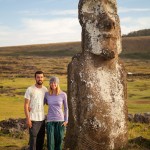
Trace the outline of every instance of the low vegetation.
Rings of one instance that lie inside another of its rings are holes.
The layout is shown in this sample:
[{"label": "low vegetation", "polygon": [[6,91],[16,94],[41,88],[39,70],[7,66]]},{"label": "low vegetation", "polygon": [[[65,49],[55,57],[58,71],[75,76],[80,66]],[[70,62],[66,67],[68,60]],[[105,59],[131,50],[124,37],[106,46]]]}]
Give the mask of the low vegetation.
[{"label": "low vegetation", "polygon": [[[38,70],[43,70],[45,73],[45,80],[44,84],[48,87],[48,83],[49,77],[55,75],[59,77],[61,82],[60,84],[62,89],[67,92],[67,68],[68,64],[71,60],[71,57],[77,52],[81,51],[81,47],[79,42],[75,42],[71,43],[52,44],[42,45],[34,45],[28,46],[10,47],[0,48],[0,95],[1,93],[0,102],[0,120],[5,120],[9,118],[24,118],[23,106],[24,100],[24,93],[27,87],[34,84],[34,72]],[[128,84],[128,109],[129,113],[142,113],[150,111],[150,95],[149,97],[150,89],[150,83],[149,79],[150,75],[150,57],[149,53],[150,45],[150,37],[141,37],[140,40],[136,36],[134,39],[126,37],[122,40],[124,41],[123,46],[124,49],[122,54],[120,55],[123,59],[126,70],[128,74],[127,82]],[[128,126],[129,130],[129,143],[128,150],[146,150],[150,149],[150,136],[149,131],[150,127],[148,124],[131,123],[130,122]],[[28,143],[28,134],[24,135],[24,137],[20,139],[21,138],[16,137],[12,139],[12,135],[0,133],[0,148],[11,149],[20,149]],[[133,48],[137,44],[136,50],[131,51],[133,42],[134,44]],[[147,45],[139,47],[140,46],[136,43],[140,43],[144,45]],[[47,108],[45,105],[45,110],[47,113]]]}]

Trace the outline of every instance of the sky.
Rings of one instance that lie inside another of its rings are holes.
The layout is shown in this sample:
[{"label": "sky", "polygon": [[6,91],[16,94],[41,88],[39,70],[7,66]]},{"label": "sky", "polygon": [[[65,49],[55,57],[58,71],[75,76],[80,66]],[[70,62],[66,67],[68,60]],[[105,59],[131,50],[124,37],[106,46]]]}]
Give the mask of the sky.
[{"label": "sky", "polygon": [[[42,44],[51,43],[64,42],[81,41],[81,27],[78,20],[78,4],[79,0],[0,0],[0,47],[7,46],[27,45],[34,44]],[[121,33],[124,34],[142,29],[150,29],[150,0],[117,0],[118,10],[118,14],[120,18],[121,29]]]}]

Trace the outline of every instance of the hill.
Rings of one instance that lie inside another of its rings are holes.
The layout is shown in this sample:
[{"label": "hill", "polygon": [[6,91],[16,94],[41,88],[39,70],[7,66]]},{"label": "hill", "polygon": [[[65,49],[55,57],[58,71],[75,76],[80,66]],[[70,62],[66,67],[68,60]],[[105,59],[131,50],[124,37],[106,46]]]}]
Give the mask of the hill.
[{"label": "hill", "polygon": [[123,50],[120,56],[123,58],[138,59],[148,59],[146,60],[150,59],[150,36],[143,36],[139,37],[123,37],[122,40],[122,48]]},{"label": "hill", "polygon": [[4,56],[49,56],[73,56],[73,55],[81,50],[80,42],[68,42],[64,43],[59,43],[43,44],[30,45],[16,46],[4,47],[0,47],[0,54]]},{"label": "hill", "polygon": [[[43,56],[47,57],[54,56],[72,56],[77,53],[80,52],[81,52],[81,42],[67,42],[65,43],[60,43],[44,44],[32,45],[18,46],[4,47],[0,47],[0,55],[3,56]],[[144,36],[142,37],[123,37],[122,40],[122,50],[123,50],[120,56],[120,57],[124,58],[137,59],[150,59],[150,36]]]},{"label": "hill", "polygon": [[126,35],[122,35],[125,37],[131,37],[144,36],[150,36],[150,29],[144,29],[140,30],[131,32],[128,34]]}]

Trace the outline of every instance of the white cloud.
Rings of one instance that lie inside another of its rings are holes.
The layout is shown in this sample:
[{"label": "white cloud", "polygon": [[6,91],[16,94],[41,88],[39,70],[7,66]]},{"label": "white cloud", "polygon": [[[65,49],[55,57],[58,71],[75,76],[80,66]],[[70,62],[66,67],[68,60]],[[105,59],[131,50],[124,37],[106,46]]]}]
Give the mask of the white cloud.
[{"label": "white cloud", "polygon": [[61,18],[57,19],[49,20],[31,19],[25,19],[23,20],[24,24],[28,30],[32,30],[30,31],[43,34],[54,34],[61,33],[59,34],[68,33],[74,33],[74,32],[79,25],[79,23],[77,19],[75,18]]},{"label": "white cloud", "polygon": [[147,29],[150,28],[150,17],[144,17],[134,18],[129,17],[125,18],[122,18],[121,21],[121,26],[122,34],[126,34],[130,32],[139,30],[143,29]]},{"label": "white cloud", "polygon": [[142,29],[136,26],[132,26],[126,27],[128,26],[121,25],[121,30],[122,36],[124,34],[128,34],[130,32],[139,30]]},{"label": "white cloud", "polygon": [[144,18],[139,18],[137,19],[137,23],[141,26],[145,27],[146,28],[150,28],[150,17],[142,17]]},{"label": "white cloud", "polygon": [[130,17],[123,17],[125,18],[120,18],[122,24],[123,23],[128,23],[132,21],[132,18]]},{"label": "white cloud", "polygon": [[[66,17],[62,17],[53,19],[36,19],[24,18],[20,24],[22,28],[18,28],[14,29],[5,25],[0,24],[0,46],[25,45],[30,44],[37,44],[48,43],[61,42],[76,41],[80,41],[81,39],[81,27],[79,23],[78,18],[74,17]],[[134,31],[142,29],[150,28],[150,17],[143,17],[135,18],[131,16],[129,17],[120,18],[121,22],[121,28],[122,34],[126,34],[132,31]],[[60,14],[75,14],[75,10],[66,10],[68,11],[63,11],[63,13],[60,11],[56,13]]]},{"label": "white cloud", "polygon": [[[48,20],[42,20],[36,19],[38,20],[30,19],[23,19],[24,29],[18,30],[13,30],[9,28],[9,30],[5,28],[5,30],[3,27],[3,30],[0,29],[3,33],[4,34],[0,33],[0,35],[2,34],[0,41],[0,46],[22,45],[31,44],[37,44],[48,43],[59,42],[78,41],[82,40],[81,39],[81,28],[80,26],[77,18],[61,18],[63,19],[58,18],[60,19]],[[5,37],[4,35],[5,33]]]}]

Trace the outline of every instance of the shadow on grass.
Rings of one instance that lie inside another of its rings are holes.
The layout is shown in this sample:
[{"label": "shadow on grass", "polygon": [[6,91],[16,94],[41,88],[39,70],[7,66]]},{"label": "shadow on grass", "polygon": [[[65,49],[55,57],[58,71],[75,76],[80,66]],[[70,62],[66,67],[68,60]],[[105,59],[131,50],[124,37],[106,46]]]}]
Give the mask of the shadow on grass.
[{"label": "shadow on grass", "polygon": [[[120,149],[123,150],[150,150],[150,139],[143,138],[141,135],[140,137],[139,137],[129,140],[128,147],[127,149]],[[29,147],[28,146],[20,148],[14,145],[8,145],[10,146],[0,147],[0,149],[9,150],[29,150]],[[45,150],[47,149],[45,144],[44,146],[44,150]]]},{"label": "shadow on grass", "polygon": [[143,150],[150,150],[150,139],[148,139],[144,138],[142,136],[129,140],[129,148],[134,148],[135,150],[135,148]]},{"label": "shadow on grass", "polygon": [[10,146],[5,146],[1,147],[0,145],[0,150],[20,150],[20,148],[14,145],[8,145]]}]

